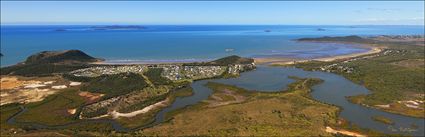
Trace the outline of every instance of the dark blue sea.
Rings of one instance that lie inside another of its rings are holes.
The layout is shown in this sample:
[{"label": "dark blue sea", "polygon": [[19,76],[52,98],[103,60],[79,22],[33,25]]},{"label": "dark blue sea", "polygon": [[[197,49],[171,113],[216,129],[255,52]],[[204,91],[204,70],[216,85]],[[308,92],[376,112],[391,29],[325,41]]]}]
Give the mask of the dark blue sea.
[{"label": "dark blue sea", "polygon": [[48,50],[58,50],[79,49],[95,57],[103,58],[112,62],[161,62],[198,61],[209,60],[231,55],[238,55],[246,57],[278,57],[311,58],[353,53],[366,51],[366,48],[356,45],[295,42],[294,39],[305,37],[336,36],[357,35],[363,36],[384,35],[424,34],[424,26],[292,26],[288,25],[278,26],[263,26],[191,25],[144,25],[142,29],[112,29],[98,30],[92,29],[92,25],[62,25],[60,26],[1,26],[1,52],[4,56],[1,59],[1,66],[6,66],[15,64],[24,60],[28,56],[37,52]]}]

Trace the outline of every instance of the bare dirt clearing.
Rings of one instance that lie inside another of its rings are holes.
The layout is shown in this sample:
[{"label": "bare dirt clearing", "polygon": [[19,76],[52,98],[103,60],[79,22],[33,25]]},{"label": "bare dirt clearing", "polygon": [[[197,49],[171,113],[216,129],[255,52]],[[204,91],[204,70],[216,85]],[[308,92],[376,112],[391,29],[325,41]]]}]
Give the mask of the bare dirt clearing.
[{"label": "bare dirt clearing", "polygon": [[30,80],[29,81],[19,80],[18,77],[10,76],[12,77],[2,77],[1,80],[1,84],[0,89],[3,90],[14,89],[25,85],[36,84],[42,83],[40,81]]},{"label": "bare dirt clearing", "polygon": [[55,93],[62,89],[67,88],[68,81],[63,79],[59,76],[47,77],[32,77],[10,76],[2,76],[1,81],[1,88],[0,97],[1,95],[0,105],[8,104],[13,103],[27,103],[41,101],[46,97]]}]

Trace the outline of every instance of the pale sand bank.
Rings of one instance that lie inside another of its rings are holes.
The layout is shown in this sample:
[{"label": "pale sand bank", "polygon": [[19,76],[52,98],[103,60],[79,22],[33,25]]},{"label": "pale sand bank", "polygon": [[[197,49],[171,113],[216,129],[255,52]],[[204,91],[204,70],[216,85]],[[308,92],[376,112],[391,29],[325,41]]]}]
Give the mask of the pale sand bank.
[{"label": "pale sand bank", "polygon": [[162,107],[167,105],[168,99],[161,101],[154,104],[148,106],[140,110],[135,111],[128,113],[122,113],[115,111],[110,112],[110,115],[115,119],[121,117],[133,117],[140,114],[146,113],[153,109],[158,107]]},{"label": "pale sand bank", "polygon": [[260,64],[280,65],[287,65],[304,62],[310,61],[314,61],[331,62],[331,61],[347,59],[356,57],[361,56],[373,54],[375,54],[380,52],[384,49],[381,47],[371,47],[367,52],[355,53],[350,54],[342,55],[327,57],[311,59],[307,59],[289,58],[254,58],[255,62],[255,63]]}]

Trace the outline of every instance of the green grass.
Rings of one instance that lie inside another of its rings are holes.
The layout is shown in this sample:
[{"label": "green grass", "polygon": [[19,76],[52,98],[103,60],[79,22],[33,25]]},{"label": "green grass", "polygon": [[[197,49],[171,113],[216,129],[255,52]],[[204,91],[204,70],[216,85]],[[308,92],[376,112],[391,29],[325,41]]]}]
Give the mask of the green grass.
[{"label": "green grass", "polygon": [[28,110],[16,118],[17,121],[22,122],[33,122],[40,123],[48,125],[57,125],[64,124],[70,122],[75,121],[76,115],[72,115],[67,113],[67,109],[75,109],[81,107],[85,103],[85,99],[79,96],[76,89],[67,89],[57,94],[49,96],[42,101],[38,102],[30,103],[25,106]]},{"label": "green grass", "polygon": [[1,130],[4,130],[12,128],[16,128],[16,126],[15,125],[11,125],[7,124],[7,120],[12,116],[21,110],[19,107],[19,104],[8,104],[6,105],[0,106],[0,114],[1,112],[0,119],[0,124]]}]

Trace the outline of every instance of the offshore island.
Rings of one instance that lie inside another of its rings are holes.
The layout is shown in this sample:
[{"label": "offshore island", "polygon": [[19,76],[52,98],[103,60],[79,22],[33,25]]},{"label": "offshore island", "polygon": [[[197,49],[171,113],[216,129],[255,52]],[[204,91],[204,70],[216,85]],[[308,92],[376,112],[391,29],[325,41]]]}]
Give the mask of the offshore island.
[{"label": "offshore island", "polygon": [[[138,64],[116,64],[98,63],[104,60],[93,57],[79,50],[53,51],[44,51],[30,56],[24,61],[15,65],[1,68],[1,135],[52,136],[189,136],[343,136],[383,136],[392,135],[423,136],[424,130],[424,60],[424,36],[410,35],[383,35],[381,36],[362,37],[356,36],[308,38],[296,39],[299,42],[342,43],[360,44],[369,48],[369,52],[313,59],[283,58],[247,58],[236,56],[230,56],[207,62]],[[256,85],[269,85],[265,87],[256,87]]]}]

